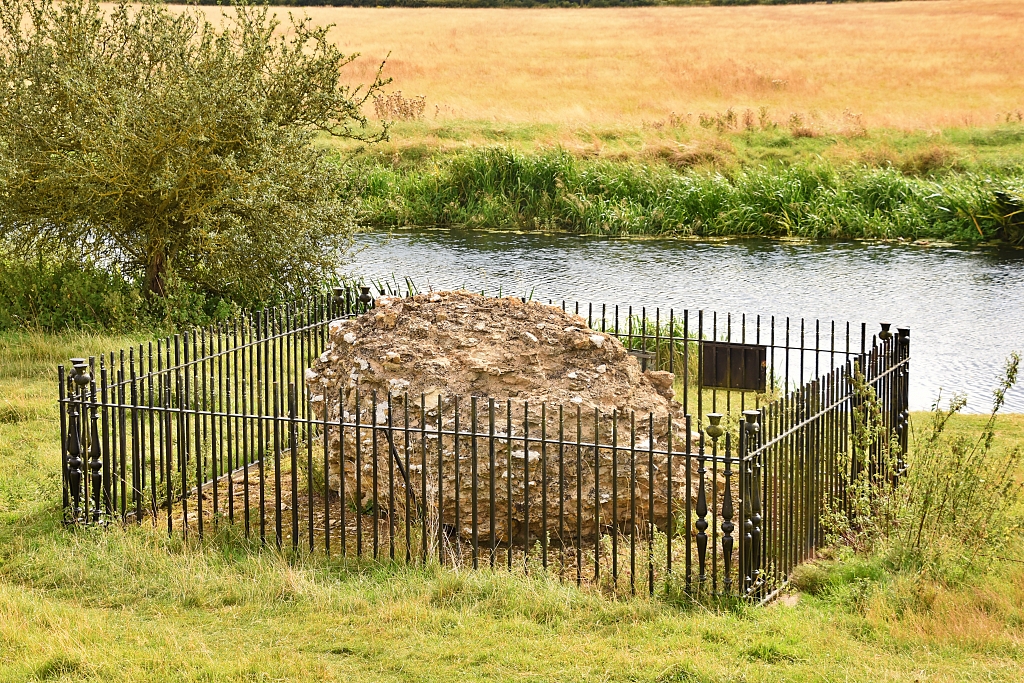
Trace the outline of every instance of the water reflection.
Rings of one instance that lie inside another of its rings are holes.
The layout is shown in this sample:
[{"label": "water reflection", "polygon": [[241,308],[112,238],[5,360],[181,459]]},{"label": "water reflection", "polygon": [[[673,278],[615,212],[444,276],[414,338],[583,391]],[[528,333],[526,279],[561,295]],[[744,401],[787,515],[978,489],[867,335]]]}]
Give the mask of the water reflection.
[{"label": "water reflection", "polygon": [[[869,323],[873,330],[881,320],[913,329],[912,408],[928,408],[939,392],[966,391],[972,411],[985,411],[1007,354],[1024,346],[1024,252],[1016,250],[969,250],[855,243],[807,244],[752,240],[693,242],[661,239],[625,240],[566,235],[500,232],[421,230],[362,234],[357,241],[363,250],[345,272],[375,277],[410,276],[420,287],[475,289],[548,298],[788,316]],[[1024,389],[1018,387],[1008,396],[1007,409],[1024,413]]]}]

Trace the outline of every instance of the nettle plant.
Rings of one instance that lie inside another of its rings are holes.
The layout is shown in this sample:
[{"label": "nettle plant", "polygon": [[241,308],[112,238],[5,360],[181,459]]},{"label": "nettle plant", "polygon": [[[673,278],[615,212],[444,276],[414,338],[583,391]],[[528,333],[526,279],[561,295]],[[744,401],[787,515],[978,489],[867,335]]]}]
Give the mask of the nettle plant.
[{"label": "nettle plant", "polygon": [[341,70],[358,56],[342,54],[328,38],[328,29],[291,16],[290,25],[282,26],[267,8],[238,4],[224,11],[216,26],[196,7],[170,9],[154,0],[103,8],[94,0],[5,0],[0,6],[0,239],[27,253],[77,254],[141,280],[145,292],[164,297],[173,281],[249,305],[284,295],[292,296],[332,275],[355,227],[355,213],[341,170],[310,143],[321,133],[373,142],[386,137],[386,127],[369,125],[362,108],[387,84],[379,68],[370,84],[350,87],[341,80]]},{"label": "nettle plant", "polygon": [[[824,520],[834,542],[867,553],[883,552],[894,567],[919,571],[933,579],[956,582],[972,572],[981,571],[1018,536],[1024,521],[1019,448],[999,448],[996,438],[997,419],[1007,392],[1016,384],[1021,357],[1015,352],[1007,359],[1004,373],[994,394],[993,406],[980,434],[957,433],[950,422],[966,405],[966,396],[956,394],[944,409],[940,405],[941,395],[934,404],[926,431],[916,438],[906,458],[907,469],[895,485],[884,472],[892,473],[900,458],[899,443],[883,430],[880,400],[859,372],[852,379],[858,401],[854,411],[854,447],[844,464],[847,472],[856,472],[847,486],[849,510],[833,509]],[[872,452],[882,459],[883,467],[871,468],[867,459]]]}]

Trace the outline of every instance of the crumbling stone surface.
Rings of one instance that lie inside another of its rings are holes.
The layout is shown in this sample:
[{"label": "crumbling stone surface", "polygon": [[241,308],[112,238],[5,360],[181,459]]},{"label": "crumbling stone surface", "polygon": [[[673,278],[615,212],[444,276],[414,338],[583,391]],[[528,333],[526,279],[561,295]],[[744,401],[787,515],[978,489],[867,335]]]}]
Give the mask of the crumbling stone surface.
[{"label": "crumbling stone surface", "polygon": [[[490,298],[460,291],[421,294],[408,298],[380,298],[372,311],[356,318],[331,322],[327,348],[306,376],[316,418],[360,423],[358,439],[355,426],[329,430],[330,484],[355,508],[364,509],[373,500],[375,464],[378,505],[401,517],[407,500],[450,530],[469,535],[474,498],[473,471],[477,479],[475,504],[481,539],[494,532],[499,542],[518,542],[560,529],[575,537],[578,522],[584,537],[614,525],[647,524],[652,496],[656,526],[668,528],[670,423],[673,511],[681,510],[692,493],[686,489],[686,433],[682,408],[673,398],[673,375],[666,372],[645,372],[616,337],[589,329],[582,318],[553,306],[511,298]],[[550,443],[563,435],[565,444]]]}]

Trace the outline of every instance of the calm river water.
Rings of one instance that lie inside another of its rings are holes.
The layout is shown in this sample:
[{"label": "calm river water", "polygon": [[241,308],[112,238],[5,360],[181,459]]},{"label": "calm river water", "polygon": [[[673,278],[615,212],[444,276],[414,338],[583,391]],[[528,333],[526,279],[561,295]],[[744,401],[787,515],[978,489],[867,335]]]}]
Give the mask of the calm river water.
[{"label": "calm river water", "polygon": [[[880,320],[912,329],[911,408],[927,410],[941,389],[947,398],[953,391],[967,393],[970,412],[982,412],[990,408],[992,391],[1009,352],[1024,351],[1024,250],[970,250],[855,243],[803,244],[756,240],[689,242],[656,239],[628,240],[576,236],[464,231],[420,230],[362,234],[357,240],[362,250],[344,270],[347,274],[387,278],[408,276],[422,289],[465,288],[510,294],[533,294],[534,298],[670,307],[869,323],[869,330],[877,331]],[[1008,397],[1006,410],[1024,413],[1024,387],[1018,385]]]}]

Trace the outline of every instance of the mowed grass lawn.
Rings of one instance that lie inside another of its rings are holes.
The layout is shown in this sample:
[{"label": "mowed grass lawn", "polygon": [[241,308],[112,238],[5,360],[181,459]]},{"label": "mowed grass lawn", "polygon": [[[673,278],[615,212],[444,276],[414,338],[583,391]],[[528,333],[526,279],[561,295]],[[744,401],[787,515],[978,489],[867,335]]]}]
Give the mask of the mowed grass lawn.
[{"label": "mowed grass lawn", "polygon": [[[538,576],[379,566],[347,566],[318,557],[289,558],[249,549],[230,537],[187,546],[148,526],[100,531],[64,530],[58,522],[59,472],[57,413],[54,400],[55,365],[72,355],[83,355],[121,346],[127,339],[88,335],[60,336],[11,334],[0,335],[0,680],[253,681],[901,681],[1020,680],[1024,664],[1024,564],[1018,548],[1004,548],[987,578],[964,586],[940,586],[885,574],[868,562],[848,559],[836,571],[838,589],[818,597],[803,595],[763,608],[710,608],[645,598],[615,600]],[[1024,441],[1024,416],[1005,416],[1000,432],[1003,448]],[[977,428],[978,417],[961,418],[956,429]],[[921,430],[927,415],[913,418]]]}]

